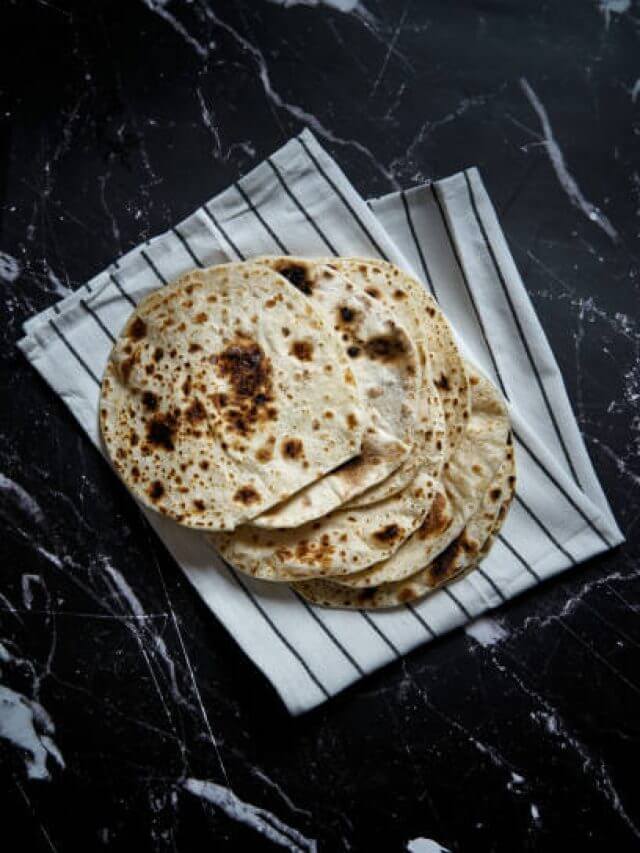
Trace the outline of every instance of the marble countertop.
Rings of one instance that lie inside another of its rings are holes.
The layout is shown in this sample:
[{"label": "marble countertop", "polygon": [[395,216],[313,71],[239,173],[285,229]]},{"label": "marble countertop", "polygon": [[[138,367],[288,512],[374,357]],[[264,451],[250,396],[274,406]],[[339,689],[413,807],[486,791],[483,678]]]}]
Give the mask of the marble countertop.
[{"label": "marble countertop", "polygon": [[[6,4],[1,14],[5,51],[14,59],[2,87],[0,205],[0,311],[2,315],[0,434],[0,770],[6,850],[57,851],[353,850],[472,851],[639,849],[640,815],[635,772],[639,757],[640,281],[640,7],[637,0],[574,0],[566,3],[355,0],[141,0],[120,4],[36,0]],[[383,669],[307,716],[291,719],[269,685],[198,599],[102,459],[15,347],[24,319],[75,288],[129,248],[169,227],[306,126],[310,127],[366,197],[478,165],[566,381],[588,447],[628,543],[546,584],[495,613],[489,632],[456,632]]]}]

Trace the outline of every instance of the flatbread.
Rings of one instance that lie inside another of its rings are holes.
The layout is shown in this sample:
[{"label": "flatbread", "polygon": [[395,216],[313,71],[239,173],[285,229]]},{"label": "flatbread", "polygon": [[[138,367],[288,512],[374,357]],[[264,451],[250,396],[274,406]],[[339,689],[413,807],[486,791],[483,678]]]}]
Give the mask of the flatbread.
[{"label": "flatbread", "polygon": [[319,520],[294,529],[265,531],[243,526],[230,535],[215,535],[210,538],[224,558],[241,570],[261,579],[278,581],[334,575],[337,582],[357,588],[372,586],[406,577],[437,556],[462,530],[475,511],[493,476],[506,456],[514,453],[509,443],[509,420],[501,396],[488,380],[475,373],[470,376],[472,390],[472,416],[462,440],[443,470],[443,492],[437,482],[422,470],[411,485],[398,494],[371,506],[340,509]]},{"label": "flatbread", "polygon": [[189,527],[207,530],[234,529],[360,453],[364,425],[368,417],[358,392],[356,381],[338,338],[309,300],[274,271],[258,264],[227,264],[192,272],[140,301],[114,347],[104,375],[100,407],[100,424],[106,450],[127,487],[147,506]]},{"label": "flatbread", "polygon": [[345,573],[357,571],[387,558],[419,527],[433,498],[434,481],[422,471],[410,485],[401,492],[378,504],[353,510],[345,509],[336,510],[323,518],[294,529],[264,530],[249,526],[240,527],[231,534],[210,534],[210,540],[226,560],[241,571],[264,580],[279,581]]},{"label": "flatbread", "polygon": [[465,431],[470,413],[470,392],[466,368],[450,325],[441,310],[419,281],[389,262],[359,258],[339,258],[330,260],[329,264],[376,300],[389,307],[397,318],[409,331],[416,344],[423,363],[423,388],[421,396],[422,406],[418,421],[423,431],[418,437],[413,457],[384,482],[362,494],[351,502],[350,506],[360,506],[380,500],[398,488],[407,469],[416,471],[419,460],[423,460],[432,474],[437,476],[445,458],[453,452]]},{"label": "flatbread", "polygon": [[387,560],[364,571],[337,578],[337,582],[353,588],[373,587],[408,577],[433,560],[451,544],[463,530],[470,517],[474,514],[494,475],[504,461],[513,455],[508,415],[502,397],[489,380],[472,371],[469,364],[468,370],[472,392],[472,410],[468,427],[452,456],[445,464],[441,480],[444,491],[436,497],[432,509],[418,530]]},{"label": "flatbread", "polygon": [[511,456],[503,462],[486,493],[478,510],[471,518],[460,535],[434,560],[421,570],[403,580],[363,589],[351,589],[327,580],[316,580],[297,583],[292,586],[305,598],[316,604],[334,607],[366,609],[381,609],[402,605],[422,597],[427,594],[476,568],[489,551],[495,535],[503,523],[515,490],[515,461]]},{"label": "flatbread", "polygon": [[406,330],[397,322],[389,309],[351,284],[340,274],[321,263],[291,256],[274,256],[254,259],[283,274],[294,286],[325,313],[325,318],[339,336],[371,418],[364,431],[361,453],[344,466],[303,489],[284,503],[255,518],[251,524],[264,528],[283,528],[296,527],[322,516],[389,476],[409,455],[413,448],[421,371],[417,350]]}]

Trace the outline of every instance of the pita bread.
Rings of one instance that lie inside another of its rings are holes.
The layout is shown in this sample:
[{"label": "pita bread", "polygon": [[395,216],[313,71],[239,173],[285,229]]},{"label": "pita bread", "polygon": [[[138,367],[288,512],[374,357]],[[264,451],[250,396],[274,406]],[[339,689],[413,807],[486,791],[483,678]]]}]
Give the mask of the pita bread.
[{"label": "pita bread", "polygon": [[408,577],[433,560],[453,542],[463,530],[468,520],[475,512],[494,475],[504,461],[513,457],[508,415],[501,395],[488,380],[472,372],[468,365],[472,395],[472,409],[469,425],[454,453],[444,466],[441,483],[445,490],[435,498],[432,509],[418,530],[387,560],[364,571],[337,578],[336,582],[354,588],[374,587]]},{"label": "pita bread", "polygon": [[512,456],[503,462],[485,495],[479,509],[471,518],[464,529],[440,555],[421,570],[403,580],[363,589],[351,589],[327,580],[314,580],[293,584],[294,588],[306,599],[316,604],[335,607],[366,609],[381,609],[402,605],[420,598],[477,567],[490,548],[495,534],[502,525],[515,490],[515,464]]},{"label": "pita bread", "polygon": [[421,372],[417,350],[407,332],[386,307],[356,288],[341,275],[324,264],[296,257],[275,256],[255,259],[283,275],[325,313],[325,318],[339,336],[371,418],[364,431],[361,453],[347,464],[298,492],[284,503],[253,519],[252,524],[264,528],[283,528],[296,527],[322,516],[384,479],[408,457],[414,443],[418,394]]},{"label": "pita bread", "polygon": [[339,258],[331,261],[330,265],[343,274],[358,288],[364,289],[365,293],[388,307],[409,331],[416,344],[423,366],[423,382],[419,420],[421,431],[418,435],[412,457],[387,479],[350,502],[350,506],[360,506],[379,501],[399,488],[407,471],[415,473],[420,460],[432,476],[437,477],[445,458],[453,452],[465,431],[470,412],[470,393],[466,369],[458,349],[452,329],[437,304],[417,280],[390,263],[359,258]]},{"label": "pita bread", "polygon": [[141,300],[114,346],[103,380],[100,407],[101,432],[108,455],[129,489],[147,506],[189,527],[210,530],[234,529],[360,453],[367,413],[359,396],[356,381],[338,338],[311,303],[282,277],[265,266],[247,263],[223,265],[193,272]]}]

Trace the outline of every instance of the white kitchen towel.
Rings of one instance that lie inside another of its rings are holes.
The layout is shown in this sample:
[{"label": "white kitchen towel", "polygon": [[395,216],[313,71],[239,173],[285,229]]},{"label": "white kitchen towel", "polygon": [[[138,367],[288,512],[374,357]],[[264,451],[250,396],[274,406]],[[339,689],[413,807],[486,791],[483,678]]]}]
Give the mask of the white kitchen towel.
[{"label": "white kitchen towel", "polygon": [[324,609],[307,604],[286,586],[252,580],[227,566],[202,536],[144,509],[149,521],[210,609],[275,687],[292,714],[313,708],[380,666],[472,619],[546,578],[619,544],[623,539],[594,472],[569,403],[559,369],[521,281],[479,173],[474,168],[436,182],[365,203],[310,132],[304,131],[247,175],[168,232],[131,251],[70,296],[26,322],[20,349],[67,405],[96,446],[100,448],[97,417],[100,379],[114,340],[139,298],[190,269],[265,253],[374,256],[388,259],[415,273],[439,301],[470,357],[502,390],[509,401],[513,421],[518,472],[517,494],[501,535],[480,569],[417,603],[378,613]]}]

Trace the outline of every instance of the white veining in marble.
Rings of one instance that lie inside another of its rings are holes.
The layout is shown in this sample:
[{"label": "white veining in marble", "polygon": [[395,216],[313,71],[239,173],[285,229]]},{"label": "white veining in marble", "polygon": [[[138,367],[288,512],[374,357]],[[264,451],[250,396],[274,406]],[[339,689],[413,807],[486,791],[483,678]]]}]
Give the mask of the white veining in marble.
[{"label": "white veining in marble", "polygon": [[559,610],[551,609],[543,616],[534,615],[526,617],[521,628],[525,632],[531,629],[539,630],[571,614],[588,595],[594,590],[603,587],[611,588],[614,583],[628,584],[640,578],[640,571],[625,573],[616,571],[609,574],[600,576],[583,584],[576,592],[567,596]]},{"label": "white veining in marble", "polygon": [[44,520],[44,515],[37,501],[19,484],[0,472],[0,493],[4,493],[12,498],[18,507],[33,521],[40,525]]},{"label": "white veining in marble", "polygon": [[29,779],[50,780],[51,776],[47,761],[50,756],[63,770],[65,765],[61,754],[52,737],[55,732],[54,724],[45,709],[37,702],[7,687],[0,685],[0,738],[10,741],[23,754],[26,771]]},{"label": "white veining in marble", "polygon": [[558,741],[562,749],[570,749],[578,756],[583,774],[593,783],[596,789],[604,798],[637,838],[640,838],[640,830],[626,811],[604,761],[591,753],[586,745],[574,734],[569,729],[568,724],[564,723],[557,709],[537,691],[530,686],[510,667],[500,662],[496,654],[492,653],[492,663],[504,675],[510,678],[521,691],[538,706],[538,710],[529,712],[530,719],[537,724],[550,736]]},{"label": "white veining in marble", "polygon": [[630,480],[636,486],[640,485],[640,476],[632,469],[630,460],[622,457],[618,454],[605,442],[596,436],[587,433],[583,433],[588,442],[596,447],[613,462],[619,474]]},{"label": "white veining in marble", "polygon": [[[28,778],[42,780],[51,780],[49,758],[62,769],[66,766],[61,753],[53,738],[55,726],[49,714],[39,701],[0,683],[0,738],[9,741],[21,753]],[[0,665],[16,664],[22,665],[34,675],[34,693],[37,697],[37,681],[33,665],[16,656],[8,647],[0,642]],[[0,675],[4,676],[4,671],[0,668]]]},{"label": "white veining in marble", "polygon": [[109,221],[113,238],[118,254],[122,254],[122,247],[121,236],[118,223],[117,218],[109,207],[106,197],[106,185],[111,176],[111,171],[109,167],[104,174],[97,177],[98,183],[100,190],[100,202],[105,214]]},{"label": "white veining in marble", "polygon": [[622,15],[628,12],[631,7],[631,0],[597,0],[599,10],[604,17],[606,29],[609,28],[612,14],[618,15]]},{"label": "white veining in marble", "polygon": [[[104,571],[113,584],[113,594],[122,598],[132,613],[143,621],[146,615],[142,604],[122,574],[104,557],[102,563]],[[171,682],[174,699],[179,702],[182,698],[176,684],[174,664],[168,652],[165,642],[159,634],[154,634],[153,639],[153,644],[157,652],[164,661],[171,676]]]},{"label": "white veining in marble", "polygon": [[268,66],[262,51],[230,25],[215,14],[212,9],[205,7],[207,14],[211,21],[234,38],[237,44],[251,55],[257,67],[258,76],[266,96],[275,107],[283,110],[310,128],[322,138],[339,145],[352,147],[367,157],[375,167],[389,182],[394,188],[399,189],[399,185],[392,173],[384,165],[379,162],[370,149],[357,140],[344,138],[335,133],[314,115],[298,105],[286,101],[273,86]]},{"label": "white veining in marble", "polygon": [[21,270],[21,266],[18,260],[7,253],[3,252],[0,252],[0,281],[10,284],[14,282],[19,277]]},{"label": "white veining in marble", "polygon": [[559,182],[573,205],[583,212],[585,216],[600,227],[614,242],[619,240],[619,235],[616,229],[602,211],[592,203],[586,199],[572,174],[569,171],[562,151],[554,135],[547,111],[535,92],[525,78],[521,78],[520,83],[524,93],[535,111],[541,123],[544,144],[551,163]]},{"label": "white veining in marble", "polygon": [[293,812],[304,815],[308,817],[312,817],[312,813],[308,810],[296,806],[282,787],[258,767],[252,766],[250,769],[252,774],[277,792],[277,793],[289,809]]},{"label": "white veining in marble", "polygon": [[42,579],[39,575],[24,573],[21,577],[22,596],[24,604],[27,610],[31,610],[33,605],[33,585],[43,585]]},{"label": "white veining in marble", "polygon": [[386,51],[378,73],[370,90],[369,95],[370,100],[376,94],[387,69],[390,59],[396,48],[397,43],[400,36],[409,11],[410,4],[408,2],[402,11],[388,43]]},{"label": "white veining in marble", "polygon": [[48,280],[52,286],[52,291],[56,296],[65,297],[69,295],[73,292],[71,288],[63,284],[60,279],[51,268],[45,259],[44,264],[45,272]]},{"label": "white veining in marble", "polygon": [[214,142],[214,146],[213,157],[220,157],[222,150],[221,139],[215,119],[213,108],[206,103],[204,96],[200,87],[196,87],[196,92],[200,107],[204,125],[211,135]]},{"label": "white veining in marble", "polygon": [[353,12],[359,5],[359,0],[270,0],[268,1],[287,8],[299,5],[313,7],[324,5],[341,12],[346,13]]},{"label": "white veining in marble", "polygon": [[434,840],[422,837],[421,837],[408,841],[405,849],[411,853],[450,853],[449,848],[446,848]]},{"label": "white veining in marble", "polygon": [[402,665],[406,682],[413,687],[428,709],[437,716],[448,723],[451,728],[451,732],[463,738],[491,763],[495,768],[508,774],[507,789],[515,794],[519,794],[526,786],[526,778],[514,769],[512,762],[503,755],[496,747],[477,737],[465,726],[461,722],[434,705],[430,700],[427,692],[414,678],[407,668],[406,662],[403,658]]},{"label": "white veining in marble", "polygon": [[400,178],[408,178],[413,182],[426,180],[432,176],[425,173],[422,168],[422,156],[417,156],[421,145],[429,140],[432,134],[440,128],[450,124],[465,115],[469,110],[484,106],[505,88],[502,84],[496,92],[463,97],[457,104],[444,115],[434,119],[430,118],[424,119],[403,154],[396,157],[391,161],[389,169],[397,185]]},{"label": "white veining in marble", "polygon": [[[401,189],[392,172],[380,162],[369,148],[358,140],[345,138],[333,131],[315,115],[296,104],[288,101],[274,88],[266,59],[261,49],[215,13],[211,6],[205,3],[198,8],[209,21],[232,37],[238,46],[252,58],[255,64],[258,78],[266,97],[273,106],[287,113],[325,139],[337,145],[351,147],[360,152],[388,182],[393,189]],[[181,22],[166,8],[168,4],[167,0],[143,0],[146,7],[169,23],[191,46],[202,59],[206,59],[209,54],[209,47],[204,45],[192,36]],[[360,20],[367,27],[371,27],[371,16],[361,4],[356,4],[352,11],[357,12]]]},{"label": "white veining in marble", "polygon": [[640,839],[640,830],[629,815],[623,805],[605,764],[598,756],[592,755],[587,747],[574,735],[570,733],[555,710],[545,703],[548,707],[547,711],[530,712],[530,717],[544,728],[549,735],[557,739],[563,748],[571,748],[580,759],[582,772],[592,780],[596,788],[605,798],[614,810],[631,830],[636,837]]},{"label": "white veining in marble", "polygon": [[507,783],[507,788],[511,791],[518,788],[526,783],[526,779],[522,775],[515,772],[511,772],[511,780]]},{"label": "white veining in marble", "polygon": [[169,4],[170,0],[141,0],[149,9],[157,14],[167,22],[196,52],[200,57],[204,58],[208,57],[209,49],[190,34],[183,24],[166,8]]},{"label": "white veining in marble", "polygon": [[313,853],[318,849],[316,839],[309,839],[297,830],[283,822],[271,812],[243,801],[230,789],[210,781],[188,778],[182,784],[185,790],[219,808],[232,819],[250,827],[277,845],[295,853],[302,853],[306,851]]}]

